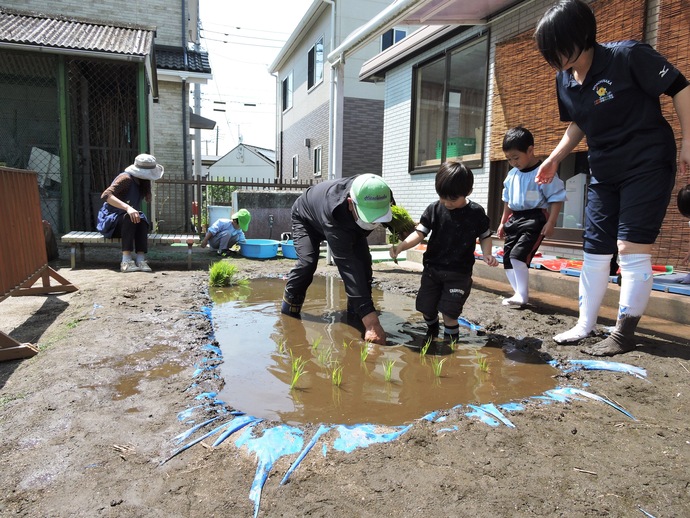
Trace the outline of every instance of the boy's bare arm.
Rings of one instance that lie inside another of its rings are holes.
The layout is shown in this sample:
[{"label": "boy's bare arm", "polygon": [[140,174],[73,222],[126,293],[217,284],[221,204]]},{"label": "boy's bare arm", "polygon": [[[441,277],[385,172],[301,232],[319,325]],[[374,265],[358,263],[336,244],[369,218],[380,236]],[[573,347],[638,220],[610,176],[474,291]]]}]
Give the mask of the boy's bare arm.
[{"label": "boy's bare arm", "polygon": [[494,267],[499,265],[498,260],[492,254],[492,239],[490,236],[480,240],[480,245],[482,252],[482,260],[488,265]]},{"label": "boy's bare arm", "polygon": [[542,229],[541,234],[546,237],[550,237],[553,233],[557,222],[558,216],[561,211],[563,206],[563,202],[554,202],[550,204],[549,211],[549,217],[546,223]]},{"label": "boy's bare arm", "polygon": [[504,225],[508,220],[512,214],[512,212],[509,207],[507,202],[504,202],[504,207],[502,215],[500,224],[497,230],[497,236],[502,239],[505,235],[504,229]]},{"label": "boy's bare arm", "polygon": [[405,240],[397,244],[392,246],[389,251],[391,258],[396,259],[401,252],[411,248],[422,242],[425,236],[422,232],[416,230],[409,234]]}]

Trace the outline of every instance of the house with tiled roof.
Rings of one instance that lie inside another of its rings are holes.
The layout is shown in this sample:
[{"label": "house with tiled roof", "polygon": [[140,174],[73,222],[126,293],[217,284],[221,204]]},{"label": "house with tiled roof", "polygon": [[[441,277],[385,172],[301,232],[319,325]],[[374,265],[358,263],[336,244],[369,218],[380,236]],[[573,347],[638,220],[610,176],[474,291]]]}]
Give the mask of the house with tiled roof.
[{"label": "house with tiled roof", "polygon": [[[213,123],[191,112],[189,105],[190,90],[194,84],[205,84],[212,76],[207,54],[196,46],[198,22],[198,0],[167,1],[155,0],[142,4],[113,0],[86,3],[69,0],[4,0],[0,8],[0,163],[8,167],[37,170],[44,218],[51,222],[57,232],[94,229],[100,194],[138,153],[153,153],[166,168],[166,178],[192,178],[192,155],[189,136],[190,128],[207,127]],[[167,228],[158,227],[162,231],[184,231],[190,219],[184,215],[191,207],[178,206],[190,196],[180,188],[178,192],[166,193],[174,202],[151,207],[153,220],[161,220]]]}]

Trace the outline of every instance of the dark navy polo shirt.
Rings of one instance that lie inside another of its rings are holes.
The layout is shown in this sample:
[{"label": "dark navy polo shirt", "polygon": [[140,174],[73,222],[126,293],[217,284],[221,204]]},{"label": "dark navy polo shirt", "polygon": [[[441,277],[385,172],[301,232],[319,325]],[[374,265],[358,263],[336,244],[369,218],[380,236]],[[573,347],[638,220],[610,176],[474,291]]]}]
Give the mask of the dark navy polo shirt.
[{"label": "dark navy polo shirt", "polygon": [[593,62],[582,85],[577,83],[569,70],[560,72],[557,76],[557,90],[561,121],[575,122],[586,135],[589,149],[589,161],[593,176],[599,181],[617,181],[643,171],[676,167],[676,147],[673,131],[663,116],[660,106],[660,96],[675,80],[680,72],[649,45],[634,41],[624,41],[602,44],[595,44]]}]

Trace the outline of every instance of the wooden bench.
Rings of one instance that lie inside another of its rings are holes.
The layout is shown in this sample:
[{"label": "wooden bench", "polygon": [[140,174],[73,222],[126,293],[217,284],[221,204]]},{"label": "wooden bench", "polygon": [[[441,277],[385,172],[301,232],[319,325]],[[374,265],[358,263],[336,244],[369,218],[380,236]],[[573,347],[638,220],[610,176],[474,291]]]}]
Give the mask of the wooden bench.
[{"label": "wooden bench", "polygon": [[[63,235],[61,239],[63,243],[67,243],[71,245],[70,252],[70,263],[73,270],[76,266],[76,248],[79,247],[80,251],[80,261],[85,261],[84,245],[116,243],[121,243],[121,238],[106,238],[98,232],[73,231]],[[192,263],[192,246],[200,242],[200,236],[193,234],[149,234],[148,239],[151,244],[166,244],[185,243],[188,247],[188,253],[187,257],[188,269],[191,269]]]}]

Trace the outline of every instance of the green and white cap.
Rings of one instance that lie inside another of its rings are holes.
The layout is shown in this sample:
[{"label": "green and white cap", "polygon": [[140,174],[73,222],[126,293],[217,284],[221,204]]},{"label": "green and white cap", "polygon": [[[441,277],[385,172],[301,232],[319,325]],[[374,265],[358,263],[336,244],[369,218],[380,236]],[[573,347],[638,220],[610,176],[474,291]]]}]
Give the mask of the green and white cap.
[{"label": "green and white cap", "polygon": [[247,232],[251,218],[251,214],[245,209],[239,209],[237,212],[231,215],[231,219],[233,220],[237,219],[240,227],[243,232]]},{"label": "green and white cap", "polygon": [[363,174],[357,176],[351,186],[350,195],[357,211],[358,217],[365,222],[370,223],[377,223],[388,222],[392,220],[391,205],[391,192],[390,188],[384,180],[379,176],[372,174]]}]

